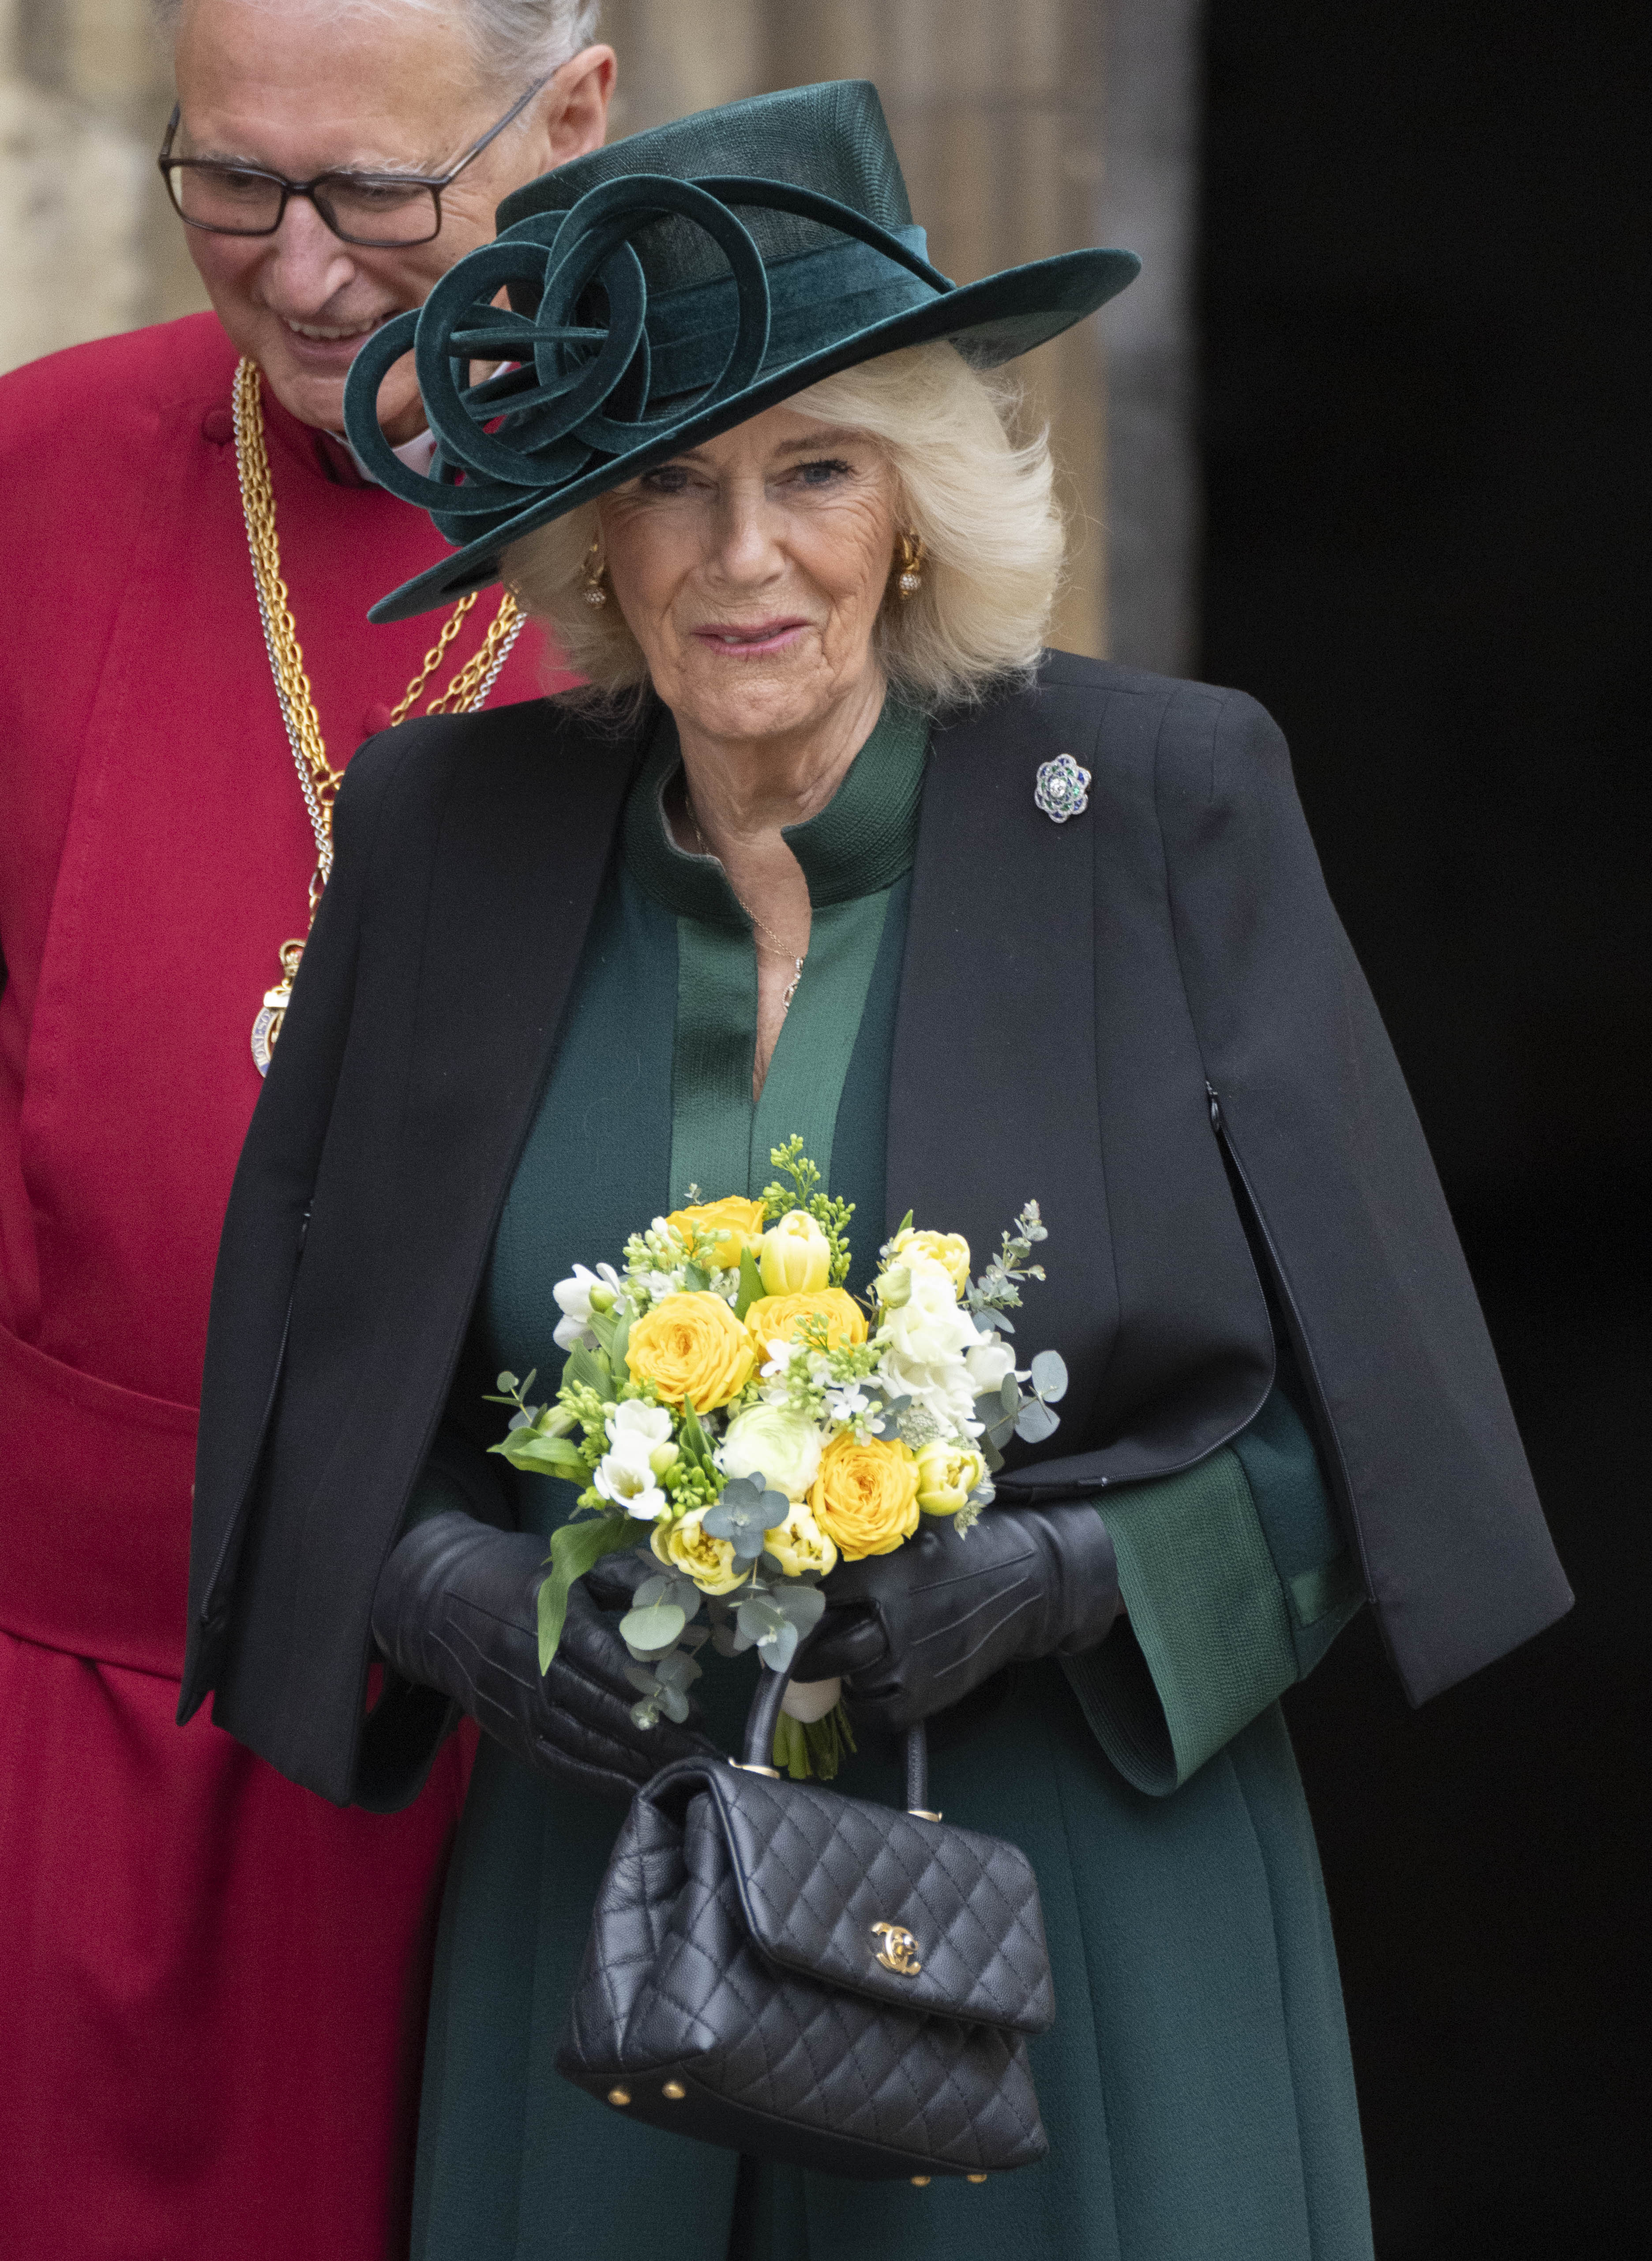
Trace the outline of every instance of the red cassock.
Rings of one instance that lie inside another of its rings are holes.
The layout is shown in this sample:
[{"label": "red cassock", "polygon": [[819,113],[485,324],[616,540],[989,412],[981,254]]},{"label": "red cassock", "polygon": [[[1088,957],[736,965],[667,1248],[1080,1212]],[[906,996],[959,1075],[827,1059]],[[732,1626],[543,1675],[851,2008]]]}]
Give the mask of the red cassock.
[{"label": "red cassock", "polygon": [[[346,2261],[401,2251],[435,1906],[463,1781],[464,1751],[450,1744],[418,1803],[393,1818],[338,1810],[287,1783],[207,1720],[173,1725],[183,1654],[195,1412],[215,1245],[235,1160],[259,1087],[248,1035],[285,938],[301,934],[315,850],[271,681],[248,559],[229,415],[234,351],[207,315],[65,352],[0,380],[0,2252],[28,2261]],[[390,719],[440,621],[369,627],[369,603],[442,553],[426,517],[358,478],[342,450],[290,419],[265,391],[266,425],[285,578],[329,753],[335,762]],[[518,642],[492,700],[535,696],[547,662],[535,630]],[[498,599],[482,596],[427,690],[434,693],[478,647]]]}]

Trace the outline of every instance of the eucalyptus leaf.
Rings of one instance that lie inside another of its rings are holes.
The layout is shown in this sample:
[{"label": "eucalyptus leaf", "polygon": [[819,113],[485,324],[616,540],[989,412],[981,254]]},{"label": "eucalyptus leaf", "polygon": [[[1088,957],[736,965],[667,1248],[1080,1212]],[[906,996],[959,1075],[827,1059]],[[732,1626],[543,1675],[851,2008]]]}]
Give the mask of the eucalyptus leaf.
[{"label": "eucalyptus leaf", "polygon": [[995,1474],[1004,1466],[1003,1456],[991,1435],[980,1439],[979,1446],[989,1474]]},{"label": "eucalyptus leaf", "polygon": [[775,1633],[788,1621],[771,1598],[763,1595],[752,1594],[743,1599],[736,1614],[739,1630],[753,1640],[762,1640]]},{"label": "eucalyptus leaf", "polygon": [[701,1675],[702,1668],[691,1657],[679,1651],[664,1658],[655,1669],[655,1677],[662,1684],[685,1689]]},{"label": "eucalyptus leaf", "polygon": [[668,1575],[660,1574],[643,1580],[636,1589],[631,1597],[633,1608],[647,1608],[665,1598],[674,1582]]},{"label": "eucalyptus leaf", "polygon": [[1036,1397],[1023,1406],[1016,1423],[1016,1433],[1024,1441],[1033,1444],[1042,1442],[1055,1432],[1059,1425],[1059,1418]]},{"label": "eucalyptus leaf", "polygon": [[651,1695],[658,1683],[655,1671],[649,1667],[630,1662],[625,1668],[625,1677],[633,1687],[646,1695]]},{"label": "eucalyptus leaf", "polygon": [[1013,1374],[1007,1374],[1000,1385],[999,1396],[1001,1404],[1005,1411],[1013,1415],[1020,1409],[1020,1392],[1019,1386]]},{"label": "eucalyptus leaf", "polygon": [[1046,1404],[1059,1402],[1066,1394],[1068,1385],[1068,1375],[1065,1361],[1057,1351],[1046,1350],[1037,1354],[1031,1361],[1031,1376],[1033,1389]]},{"label": "eucalyptus leaf", "polygon": [[731,1657],[740,1652],[741,1647],[736,1627],[730,1623],[722,1622],[710,1628],[710,1640],[719,1655]]},{"label": "eucalyptus leaf", "polygon": [[787,1622],[783,1624],[779,1631],[760,1642],[759,1652],[763,1663],[770,1669],[783,1672],[789,1669],[795,1656],[800,1637],[796,1626]]},{"label": "eucalyptus leaf", "polygon": [[504,1392],[513,1392],[519,1387],[518,1377],[513,1373],[505,1370],[498,1375],[496,1384],[498,1389]]},{"label": "eucalyptus leaf", "polygon": [[659,1708],[672,1722],[681,1725],[688,1719],[690,1708],[688,1699],[680,1688],[669,1682],[662,1681],[658,1690]]},{"label": "eucalyptus leaf", "polygon": [[619,1630],[621,1637],[632,1648],[650,1651],[665,1649],[675,1644],[686,1624],[686,1613],[673,1604],[662,1603],[644,1607],[634,1608],[621,1620]]},{"label": "eucalyptus leaf", "polygon": [[825,1596],[818,1588],[788,1583],[777,1590],[772,1597],[775,1606],[781,1611],[801,1633],[811,1631],[823,1615],[826,1605]]}]

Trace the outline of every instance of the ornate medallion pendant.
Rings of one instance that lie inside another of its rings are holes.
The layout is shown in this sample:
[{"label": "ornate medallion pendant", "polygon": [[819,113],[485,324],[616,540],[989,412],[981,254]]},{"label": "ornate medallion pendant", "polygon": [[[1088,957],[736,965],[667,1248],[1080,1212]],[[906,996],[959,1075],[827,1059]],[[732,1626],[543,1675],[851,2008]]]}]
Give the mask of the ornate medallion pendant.
[{"label": "ornate medallion pendant", "polygon": [[279,953],[284,980],[264,994],[262,1008],[253,1024],[250,1041],[253,1059],[261,1078],[266,1075],[292,993],[294,978],[305,947],[304,940],[284,942]]}]

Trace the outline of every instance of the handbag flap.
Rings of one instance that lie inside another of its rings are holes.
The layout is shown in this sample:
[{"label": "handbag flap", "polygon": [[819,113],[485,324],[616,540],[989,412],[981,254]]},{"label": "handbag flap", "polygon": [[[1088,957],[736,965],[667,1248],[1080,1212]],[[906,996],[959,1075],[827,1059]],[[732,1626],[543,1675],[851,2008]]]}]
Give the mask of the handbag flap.
[{"label": "handbag flap", "polygon": [[[721,1825],[743,1911],[754,1943],[772,1962],[868,1998],[918,2013],[988,2024],[1021,2034],[1042,2033],[1054,2021],[1054,1997],[1036,1878],[1025,1855],[1004,1841],[845,1797],[815,1784],[772,1781],[729,1765],[687,1762],[679,1772],[709,1791]],[[650,1798],[670,1777],[662,1775],[641,1796]]]}]

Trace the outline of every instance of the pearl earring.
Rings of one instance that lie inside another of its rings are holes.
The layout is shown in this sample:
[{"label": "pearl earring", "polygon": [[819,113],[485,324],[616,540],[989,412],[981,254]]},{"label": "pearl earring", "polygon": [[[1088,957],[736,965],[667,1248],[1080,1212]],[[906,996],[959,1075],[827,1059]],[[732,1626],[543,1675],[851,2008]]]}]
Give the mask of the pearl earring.
[{"label": "pearl earring", "polygon": [[925,556],[924,545],[921,538],[904,533],[901,536],[896,562],[898,570],[895,583],[896,592],[901,601],[909,600],[923,586],[922,568]]},{"label": "pearl earring", "polygon": [[582,593],[585,603],[594,608],[600,608],[607,603],[607,592],[603,585],[607,568],[601,557],[599,540],[593,539],[586,553],[583,566]]}]

